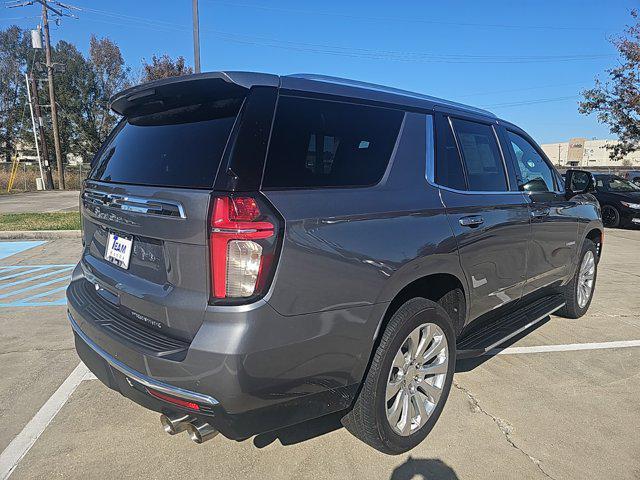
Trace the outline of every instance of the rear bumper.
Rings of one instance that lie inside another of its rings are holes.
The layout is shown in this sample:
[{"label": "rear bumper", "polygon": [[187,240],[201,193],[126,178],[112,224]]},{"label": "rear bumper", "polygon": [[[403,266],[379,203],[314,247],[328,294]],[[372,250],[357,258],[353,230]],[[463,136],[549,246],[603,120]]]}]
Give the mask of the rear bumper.
[{"label": "rear bumper", "polygon": [[219,402],[211,396],[176,387],[156,380],[132,369],[105,351],[84,333],[70,314],[67,314],[76,338],[76,343],[81,342],[91,351],[111,368],[117,371],[130,381],[134,382],[146,388],[150,388],[157,391],[202,405],[213,407],[217,406]]},{"label": "rear bumper", "polygon": [[[385,304],[290,317],[282,316],[265,303],[249,308],[230,308],[206,312],[205,319],[184,353],[177,357],[154,354],[103,327],[97,319],[108,318],[108,311],[96,311],[97,305],[89,305],[85,298],[76,298],[72,284],[67,291],[69,319],[75,335],[76,348],[81,359],[103,383],[146,408],[163,413],[187,412],[208,422],[229,438],[240,439],[349,408],[356,394],[370,355],[375,328],[385,309]],[[181,408],[150,395],[147,388],[181,399],[196,403],[201,407],[198,413]],[[80,275],[71,282],[88,281]]]}]

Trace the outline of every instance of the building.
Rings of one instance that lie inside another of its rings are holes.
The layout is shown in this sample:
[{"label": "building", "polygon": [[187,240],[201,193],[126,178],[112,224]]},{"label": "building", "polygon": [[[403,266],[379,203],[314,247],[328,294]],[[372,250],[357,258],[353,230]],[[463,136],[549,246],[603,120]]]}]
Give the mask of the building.
[{"label": "building", "polygon": [[610,151],[606,146],[617,144],[616,140],[593,139],[579,138],[573,138],[566,142],[546,144],[541,145],[542,149],[553,163],[561,167],[580,167],[584,168],[599,167],[635,167],[640,166],[640,151],[632,152],[621,160],[611,160],[609,156]]}]

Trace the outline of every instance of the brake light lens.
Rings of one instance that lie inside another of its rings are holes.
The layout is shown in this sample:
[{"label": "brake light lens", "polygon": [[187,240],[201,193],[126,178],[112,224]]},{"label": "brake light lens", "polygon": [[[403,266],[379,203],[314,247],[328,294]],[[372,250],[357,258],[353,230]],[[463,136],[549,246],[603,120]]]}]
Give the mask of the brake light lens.
[{"label": "brake light lens", "polygon": [[211,274],[211,295],[217,299],[238,299],[251,297],[259,293],[259,288],[264,285],[264,277],[267,273],[275,248],[275,222],[262,212],[257,200],[252,197],[219,196],[215,198],[211,219],[210,248]]}]

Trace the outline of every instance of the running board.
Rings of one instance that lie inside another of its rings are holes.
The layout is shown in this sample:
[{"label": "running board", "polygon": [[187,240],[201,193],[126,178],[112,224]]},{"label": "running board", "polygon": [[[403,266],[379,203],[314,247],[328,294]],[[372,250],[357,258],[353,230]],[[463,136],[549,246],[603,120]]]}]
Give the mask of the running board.
[{"label": "running board", "polygon": [[564,306],[565,302],[563,295],[553,295],[540,299],[521,309],[515,311],[499,319],[476,328],[472,328],[469,332],[462,335],[457,342],[457,359],[463,359],[481,356],[494,348],[533,326]]}]

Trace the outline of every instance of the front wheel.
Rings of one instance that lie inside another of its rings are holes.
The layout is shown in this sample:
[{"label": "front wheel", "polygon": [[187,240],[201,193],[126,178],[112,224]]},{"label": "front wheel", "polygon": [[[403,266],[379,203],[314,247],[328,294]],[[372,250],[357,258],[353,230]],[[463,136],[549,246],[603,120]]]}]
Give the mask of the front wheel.
[{"label": "front wheel", "polygon": [[409,300],[395,312],[384,331],[359,395],[351,412],[342,421],[352,434],[383,453],[400,454],[418,445],[435,425],[450,391],[455,367],[456,352],[455,335],[448,314],[437,304],[423,298],[414,298]]},{"label": "front wheel", "polygon": [[565,306],[559,311],[559,315],[568,318],[576,319],[584,315],[588,309],[591,303],[597,275],[598,256],[596,244],[588,239],[584,239],[579,265],[572,279],[564,288]]},{"label": "front wheel", "polygon": [[604,226],[612,228],[617,228],[620,224],[620,214],[616,208],[610,205],[604,205],[602,208],[602,219]]}]

